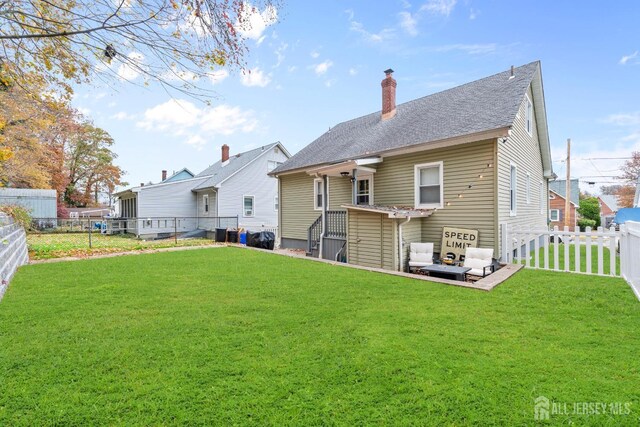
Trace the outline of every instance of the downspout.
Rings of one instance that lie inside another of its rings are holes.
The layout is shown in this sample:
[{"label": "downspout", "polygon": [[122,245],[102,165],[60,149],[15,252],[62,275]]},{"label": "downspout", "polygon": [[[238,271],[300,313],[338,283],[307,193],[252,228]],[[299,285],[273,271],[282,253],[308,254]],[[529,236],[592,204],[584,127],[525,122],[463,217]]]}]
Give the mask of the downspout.
[{"label": "downspout", "polygon": [[357,185],[357,169],[353,169],[352,172],[352,203],[353,205],[357,205],[357,190],[358,192]]},{"label": "downspout", "polygon": [[323,242],[326,231],[327,218],[328,202],[328,179],[327,175],[322,175],[323,183],[323,195],[322,202],[323,200],[322,212],[322,231],[320,236],[319,251],[319,259],[323,259]]},{"label": "downspout", "polygon": [[403,254],[402,241],[402,226],[410,222],[411,218],[412,217],[407,217],[405,221],[399,223],[398,226],[398,242],[399,260],[399,264],[398,271],[403,272],[404,258]]}]

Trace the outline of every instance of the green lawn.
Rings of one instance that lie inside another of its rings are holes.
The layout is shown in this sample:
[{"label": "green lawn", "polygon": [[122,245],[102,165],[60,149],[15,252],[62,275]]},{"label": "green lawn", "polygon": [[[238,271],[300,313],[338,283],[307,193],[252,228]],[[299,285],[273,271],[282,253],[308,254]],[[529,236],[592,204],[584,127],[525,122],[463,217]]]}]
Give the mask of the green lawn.
[{"label": "green lawn", "polygon": [[[610,250],[603,246],[603,274],[610,275]],[[597,246],[591,246],[591,273],[598,273],[598,255]],[[587,250],[583,243],[580,247],[580,272],[586,273],[587,259]],[[576,252],[575,247],[572,243],[569,248],[569,271],[576,271],[575,264],[575,260]],[[558,244],[558,269],[564,270],[565,249],[563,244]],[[552,243],[548,249],[549,268],[554,270],[555,262],[554,255],[555,249]],[[539,248],[539,267],[544,269],[544,248]],[[620,276],[620,259],[616,253],[615,269],[616,275]],[[535,266],[535,248],[530,254],[529,266]],[[524,258],[521,263],[525,264]]]},{"label": "green lawn", "polygon": [[91,233],[91,247],[89,247],[89,233],[27,233],[27,240],[30,259],[44,259],[71,256],[86,256],[98,254],[170,247],[181,246],[196,246],[209,245],[213,243],[211,239],[179,239],[176,244],[174,238],[158,240],[144,240],[138,239],[131,235],[108,235],[97,233]]},{"label": "green lawn", "polygon": [[525,270],[490,292],[481,291],[344,268],[237,248],[215,248],[190,251],[138,255],[21,267],[0,305],[0,425],[306,425],[534,425],[534,399],[541,395],[572,408],[573,402],[631,403],[630,415],[551,415],[551,424],[638,425],[640,414],[640,304],[622,279]]}]

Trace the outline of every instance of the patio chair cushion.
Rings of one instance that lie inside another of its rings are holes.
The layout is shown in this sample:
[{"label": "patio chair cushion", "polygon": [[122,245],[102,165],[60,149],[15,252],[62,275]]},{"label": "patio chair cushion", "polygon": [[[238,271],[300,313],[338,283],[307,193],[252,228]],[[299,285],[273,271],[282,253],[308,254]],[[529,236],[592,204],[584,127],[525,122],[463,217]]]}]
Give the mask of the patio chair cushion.
[{"label": "patio chair cushion", "polygon": [[466,273],[471,275],[482,276],[492,273],[489,268],[483,271],[483,267],[491,267],[493,260],[493,249],[489,248],[467,248],[465,255],[464,266],[472,269]]},{"label": "patio chair cushion", "polygon": [[433,263],[433,243],[410,243],[409,266],[412,267],[422,267],[434,264]]}]

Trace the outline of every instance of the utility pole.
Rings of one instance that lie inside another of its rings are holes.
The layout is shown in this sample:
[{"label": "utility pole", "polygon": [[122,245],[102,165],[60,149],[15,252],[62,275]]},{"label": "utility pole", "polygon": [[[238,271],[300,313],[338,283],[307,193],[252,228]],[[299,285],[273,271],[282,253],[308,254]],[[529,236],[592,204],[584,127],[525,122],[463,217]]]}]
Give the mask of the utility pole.
[{"label": "utility pole", "polygon": [[565,198],[564,221],[564,226],[567,227],[571,226],[570,221],[570,203],[571,191],[570,168],[570,155],[571,139],[567,139],[567,147],[566,170],[566,179]]}]

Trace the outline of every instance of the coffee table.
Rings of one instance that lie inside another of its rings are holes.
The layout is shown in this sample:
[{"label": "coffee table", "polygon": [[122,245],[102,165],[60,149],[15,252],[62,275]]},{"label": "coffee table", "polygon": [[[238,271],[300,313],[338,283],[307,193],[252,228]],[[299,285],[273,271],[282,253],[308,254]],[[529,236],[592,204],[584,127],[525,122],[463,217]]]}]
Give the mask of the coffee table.
[{"label": "coffee table", "polygon": [[465,274],[472,269],[468,267],[462,267],[450,265],[440,264],[434,264],[422,268],[419,270],[427,274],[430,276],[443,278],[448,279],[463,281],[465,280]]}]

